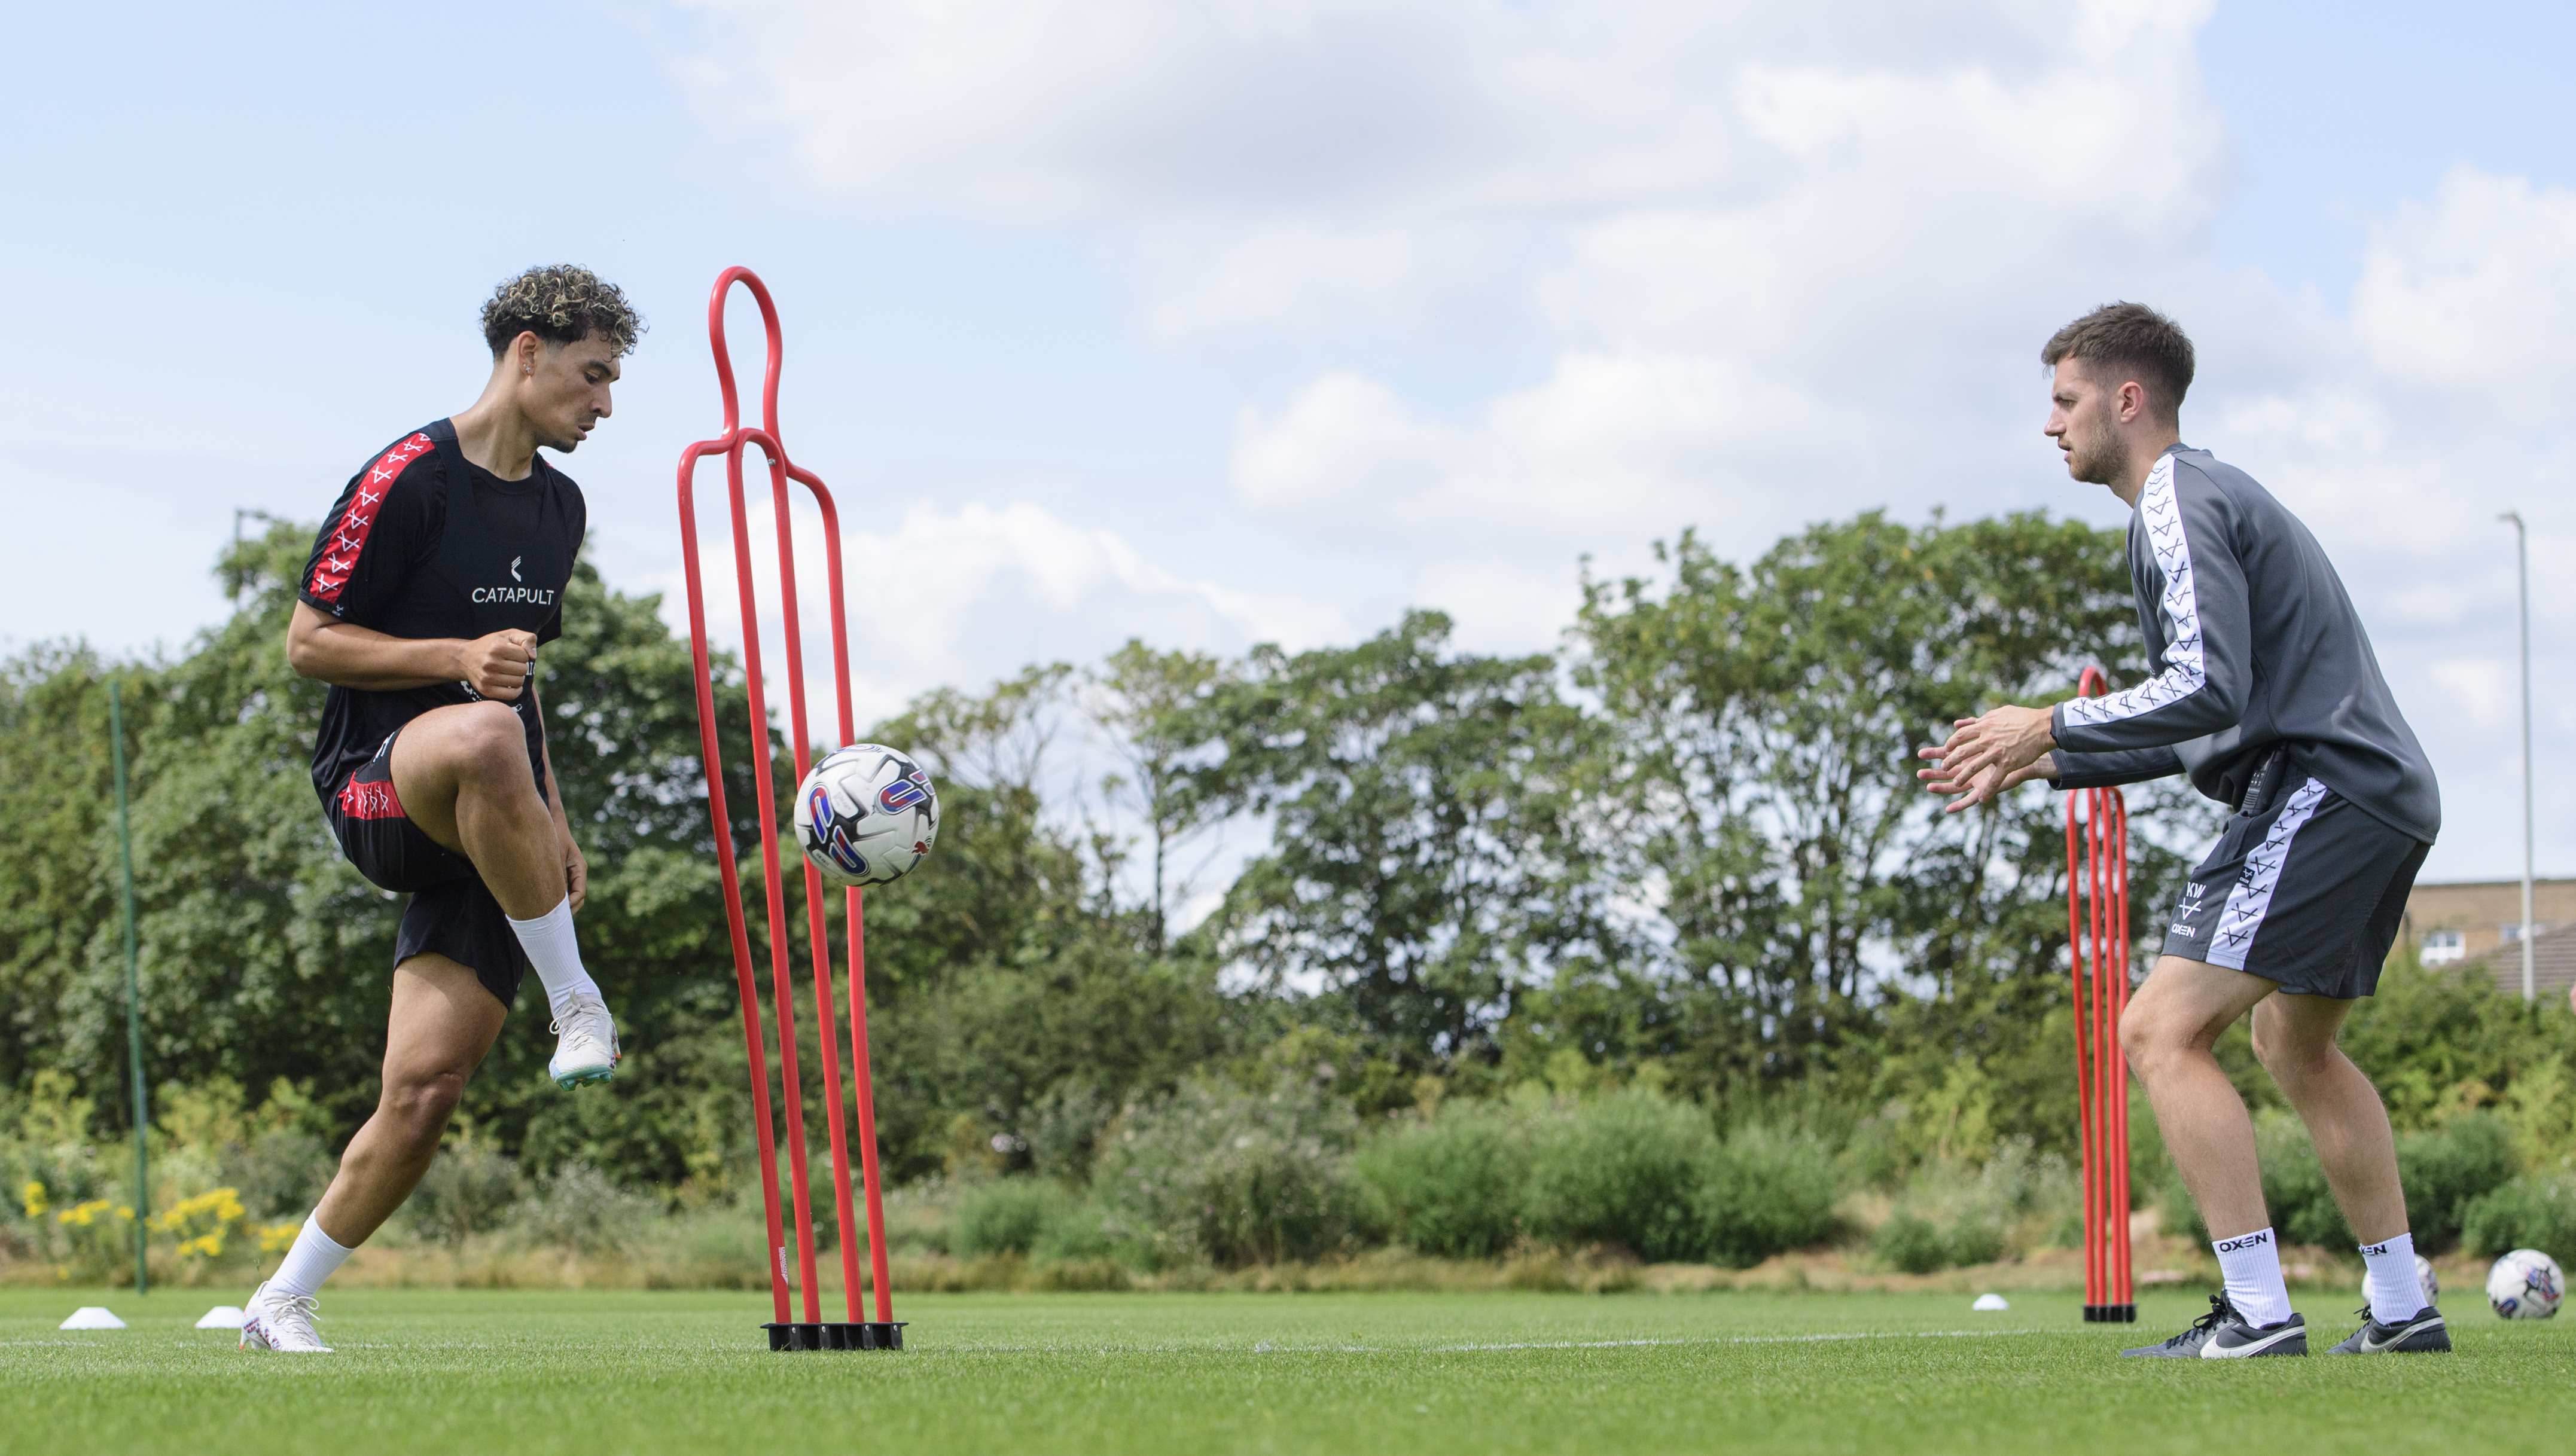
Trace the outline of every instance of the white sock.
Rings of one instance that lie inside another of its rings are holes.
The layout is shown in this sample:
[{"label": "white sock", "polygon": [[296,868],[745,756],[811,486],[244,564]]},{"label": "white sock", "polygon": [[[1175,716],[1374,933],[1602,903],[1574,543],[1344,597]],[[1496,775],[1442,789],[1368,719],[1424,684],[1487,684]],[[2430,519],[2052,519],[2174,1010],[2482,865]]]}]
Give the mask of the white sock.
[{"label": "white sock", "polygon": [[2212,1243],[2220,1265],[2226,1297],[2241,1318],[2253,1325],[2266,1326],[2286,1320],[2293,1313],[2279,1262],[2277,1240],[2269,1227]]},{"label": "white sock", "polygon": [[2416,1263],[2415,1249],[2410,1231],[2385,1242],[2359,1246],[2366,1263],[2365,1291],[2374,1321],[2384,1325],[2405,1323],[2426,1305]]},{"label": "white sock", "polygon": [[568,897],[545,915],[532,920],[508,920],[546,991],[553,1011],[560,1014],[576,993],[602,1000],[600,990],[583,967],[576,943],[573,918]]},{"label": "white sock", "polygon": [[277,1272],[267,1282],[269,1287],[288,1293],[311,1297],[354,1250],[337,1243],[321,1230],[317,1215],[308,1217]]}]

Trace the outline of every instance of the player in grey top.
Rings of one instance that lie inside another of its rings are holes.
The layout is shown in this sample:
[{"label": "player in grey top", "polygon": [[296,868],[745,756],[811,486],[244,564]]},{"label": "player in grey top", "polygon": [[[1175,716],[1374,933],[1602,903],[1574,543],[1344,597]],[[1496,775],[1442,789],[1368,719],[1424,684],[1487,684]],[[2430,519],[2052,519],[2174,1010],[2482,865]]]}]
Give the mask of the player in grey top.
[{"label": "player in grey top", "polygon": [[2439,834],[2440,804],[2434,773],[2392,698],[2361,623],[2331,563],[2306,526],[2244,472],[2177,442],[2157,457],[2135,501],[2126,545],[2149,661],[2164,664],[2159,674],[2121,693],[2062,701],[2051,711],[2057,783],[2066,788],[2128,783],[2186,772],[2204,796],[2236,806],[2255,770],[2276,745],[2287,748],[2289,771],[2310,774],[2387,826],[2427,844]]},{"label": "player in grey top", "polygon": [[2165,1141],[2211,1232],[2225,1287],[2206,1319],[2138,1356],[2220,1358],[2307,1353],[2305,1322],[2291,1309],[2264,1200],[2250,1116],[2212,1050],[2220,1034],[2251,1013],[2254,1050],[2305,1122],[2347,1222],[2361,1238],[2370,1307],[2362,1328],[2332,1353],[2448,1351],[2447,1327],[2421,1291],[2387,1115],[2373,1085],[2335,1044],[2350,1007],[2374,989],[2417,871],[2439,827],[2438,787],[2421,748],[2396,707],[2350,599],[2312,534],[2252,478],[2180,443],[2179,407],[2194,370],[2191,343],[2171,321],[2137,304],[2113,304],[2067,326],[2042,351],[2054,375],[2048,425],[2075,479],[2106,485],[2133,509],[2126,546],[2153,677],[2121,693],[2039,707],[2002,706],[1959,724],[1921,776],[1958,811],[2037,778],[2076,788],[2187,773],[2198,790],[2235,810],[2218,844],[2185,885],[2154,970],[2121,1017],[2121,1048],[2149,1094]]}]

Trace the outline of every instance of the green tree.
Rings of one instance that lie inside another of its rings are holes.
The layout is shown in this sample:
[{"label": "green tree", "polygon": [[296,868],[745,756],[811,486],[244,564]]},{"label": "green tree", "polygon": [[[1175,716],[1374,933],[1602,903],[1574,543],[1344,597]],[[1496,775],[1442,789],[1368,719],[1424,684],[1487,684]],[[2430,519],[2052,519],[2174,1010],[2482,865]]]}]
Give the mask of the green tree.
[{"label": "green tree", "polygon": [[1213,930],[1221,956],[1250,967],[1272,992],[1318,991],[1362,1033],[1374,1054],[1414,1070],[1488,1054],[1492,1027],[1510,1015],[1517,995],[1557,962],[1596,952],[1600,921],[1581,820],[1583,777],[1601,741],[1596,723],[1560,696],[1551,657],[1495,658],[1445,652],[1451,622],[1439,613],[1417,612],[1365,644],[1290,654],[1264,646],[1191,712],[1188,735],[1216,745],[1217,755],[1192,771],[1197,796],[1233,812],[1271,817],[1271,848],[1242,871]]},{"label": "green tree", "polygon": [[1203,703],[1224,677],[1224,667],[1213,657],[1182,651],[1159,652],[1132,638],[1086,677],[1085,714],[1106,739],[1123,770],[1103,776],[1103,796],[1130,806],[1145,826],[1151,888],[1146,910],[1148,953],[1159,958],[1166,949],[1168,915],[1173,894],[1187,895],[1189,886],[1169,884],[1170,860],[1181,845],[1214,820],[1218,806],[1192,793],[1192,738],[1188,713]]},{"label": "green tree", "polygon": [[[284,523],[227,551],[219,569],[237,608],[174,661],[118,670],[128,689],[146,1061],[153,1079],[269,1086],[279,1077],[311,1088],[319,1112],[342,1139],[373,1105],[400,897],[372,887],[341,858],[322,817],[308,767],[324,686],[296,676],[284,661],[284,637],[311,531]],[[609,592],[585,562],[567,592],[566,636],[542,654],[540,690],[567,805],[595,871],[582,925],[587,959],[628,1026],[635,1064],[601,1096],[564,1099],[543,1081],[544,1025],[511,1027],[469,1092],[466,1114],[516,1148],[534,1133],[541,1148],[578,1153],[631,1179],[672,1182],[727,1155],[721,1145],[742,1118],[705,1116],[708,1096],[742,1096],[741,1046],[720,1034],[734,1016],[722,908],[705,813],[688,653],[660,622],[657,599]],[[102,668],[84,648],[46,648],[20,656],[0,683],[0,792],[19,799],[0,832],[0,955],[12,1009],[0,1067],[14,1084],[39,1066],[69,1071],[110,1106],[122,1106],[122,996],[116,956]],[[757,825],[738,672],[719,658],[737,820]]]},{"label": "green tree", "polygon": [[875,1036],[880,1134],[890,1165],[905,1177],[936,1171],[998,1134],[1008,1160],[1022,1156],[1042,1129],[1082,1153],[1102,1122],[1130,1097],[1167,1092],[1192,1068],[1235,1042],[1234,1018],[1205,956],[1163,956],[1148,941],[1145,922],[1090,891],[1111,872],[1062,821],[1050,818],[1043,788],[1072,670],[1059,665],[1032,668],[978,696],[947,687],[925,694],[870,735],[915,754],[939,783],[942,824],[937,850],[917,871],[867,893],[872,1026]]},{"label": "green tree", "polygon": [[[1670,579],[1589,584],[1576,632],[1575,681],[1598,695],[1615,737],[1601,802],[1616,876],[1648,904],[1648,925],[1622,981],[1560,987],[1546,1008],[1579,1021],[1574,1037],[1675,1064],[1696,1084],[1719,1088],[1841,1070],[1861,1083],[1890,1081],[1882,1022],[1936,1087],[1949,1060],[2036,1037],[2063,996],[2062,802],[2028,789],[1987,812],[1948,816],[1916,783],[1914,749],[1991,704],[2066,696],[2088,662],[2132,678],[2143,666],[2119,535],[2034,514],[1912,529],[1874,512],[1788,537],[1747,569],[1722,562],[1690,534],[1661,553]],[[2157,903],[2153,854],[2132,910]]]}]

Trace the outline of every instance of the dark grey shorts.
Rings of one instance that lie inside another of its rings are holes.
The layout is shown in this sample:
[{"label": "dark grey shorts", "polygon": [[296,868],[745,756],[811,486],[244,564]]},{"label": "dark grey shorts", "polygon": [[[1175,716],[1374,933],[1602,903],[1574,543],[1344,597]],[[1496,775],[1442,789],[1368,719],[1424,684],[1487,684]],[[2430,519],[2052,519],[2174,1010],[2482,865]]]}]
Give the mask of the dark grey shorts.
[{"label": "dark grey shorts", "polygon": [[2385,958],[2399,932],[2409,892],[2429,846],[2375,819],[2314,778],[2291,772],[2285,784],[2231,818],[2217,845],[2187,882],[2163,944],[2163,953],[2247,972],[2279,983],[2283,992],[2349,999],[2373,994]]}]

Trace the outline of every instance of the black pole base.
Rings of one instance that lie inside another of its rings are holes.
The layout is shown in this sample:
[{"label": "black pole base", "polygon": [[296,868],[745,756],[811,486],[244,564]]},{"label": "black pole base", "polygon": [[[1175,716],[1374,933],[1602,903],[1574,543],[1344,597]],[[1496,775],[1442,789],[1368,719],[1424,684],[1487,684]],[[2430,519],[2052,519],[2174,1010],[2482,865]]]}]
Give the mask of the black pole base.
[{"label": "black pole base", "polygon": [[764,1324],[771,1351],[826,1350],[901,1350],[904,1322],[818,1323],[787,1323],[769,1322]]},{"label": "black pole base", "polygon": [[2137,1319],[2137,1306],[2133,1303],[2123,1304],[2088,1304],[2083,1307],[2084,1322],[2135,1323]]}]

